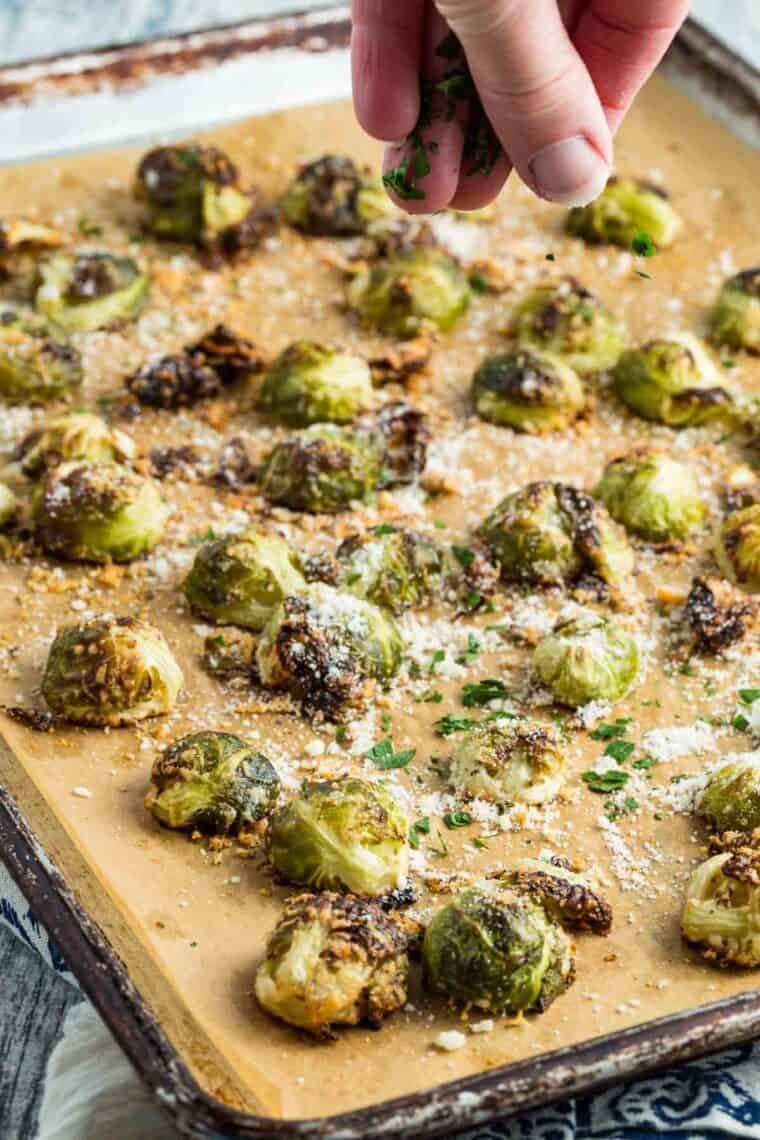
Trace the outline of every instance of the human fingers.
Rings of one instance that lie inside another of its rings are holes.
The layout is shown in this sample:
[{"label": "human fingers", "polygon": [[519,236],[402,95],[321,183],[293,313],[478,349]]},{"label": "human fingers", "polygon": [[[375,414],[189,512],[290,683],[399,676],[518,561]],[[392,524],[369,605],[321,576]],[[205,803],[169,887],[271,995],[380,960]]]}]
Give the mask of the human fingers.
[{"label": "human fingers", "polygon": [[351,60],[353,96],[356,115],[363,129],[373,137],[387,141],[401,139],[412,130],[419,114],[419,75],[425,5],[425,0],[352,0]]}]

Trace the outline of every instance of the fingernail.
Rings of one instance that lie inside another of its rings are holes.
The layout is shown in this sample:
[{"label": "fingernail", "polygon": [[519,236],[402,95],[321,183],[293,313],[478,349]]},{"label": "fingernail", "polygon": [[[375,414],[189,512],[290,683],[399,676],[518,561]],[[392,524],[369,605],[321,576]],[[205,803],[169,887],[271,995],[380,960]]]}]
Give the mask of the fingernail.
[{"label": "fingernail", "polygon": [[570,206],[586,205],[600,195],[606,184],[610,174],[608,164],[584,136],[575,136],[547,146],[536,153],[530,161],[529,166],[537,190],[541,196],[559,204]]}]

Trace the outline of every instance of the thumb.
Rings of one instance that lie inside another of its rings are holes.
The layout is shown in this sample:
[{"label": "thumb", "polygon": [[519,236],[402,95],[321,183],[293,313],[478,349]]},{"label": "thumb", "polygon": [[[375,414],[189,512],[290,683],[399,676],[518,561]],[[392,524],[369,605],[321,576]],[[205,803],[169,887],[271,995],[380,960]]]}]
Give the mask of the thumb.
[{"label": "thumb", "polygon": [[568,36],[556,0],[435,0],[436,6],[460,40],[486,112],[504,148],[523,180],[540,196],[564,205],[584,205],[599,195],[609,177],[613,148],[611,134],[599,99],[589,73]]}]

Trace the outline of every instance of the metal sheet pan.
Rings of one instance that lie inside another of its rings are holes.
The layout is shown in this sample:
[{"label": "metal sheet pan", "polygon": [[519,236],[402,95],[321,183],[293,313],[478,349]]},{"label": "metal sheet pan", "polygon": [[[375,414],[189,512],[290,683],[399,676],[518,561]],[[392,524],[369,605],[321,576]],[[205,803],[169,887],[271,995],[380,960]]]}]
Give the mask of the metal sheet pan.
[{"label": "metal sheet pan", "polygon": [[[9,792],[0,788],[0,850],[33,909],[66,956],[81,983],[152,1092],[184,1135],[202,1137],[329,1137],[340,1140],[364,1136],[424,1137],[471,1127],[496,1117],[638,1076],[760,1035],[760,995],[751,993],[497,1069],[423,1093],[335,1117],[316,1120],[277,1120],[244,1114],[209,1096],[199,1085],[167,1037],[105,935],[92,920],[32,832]],[[81,129],[68,140],[77,148],[139,137],[124,100],[140,97],[151,101],[164,85],[199,78],[188,73],[222,60],[222,68],[244,61],[252,77],[267,56],[273,73],[304,55],[328,63],[322,72],[334,75],[337,96],[345,91],[345,76],[333,68],[334,57],[344,61],[348,27],[341,9],[317,15],[258,24],[0,71],[0,124],[17,123],[18,133],[0,131],[10,143],[1,153],[7,159],[49,153],[60,141],[62,123],[82,122],[83,100],[104,98],[125,109],[118,122],[100,135]],[[713,107],[743,137],[756,141],[760,136],[760,77],[695,25],[687,25],[666,64],[666,72]],[[208,99],[201,118],[178,123],[154,115],[149,133],[206,124],[284,104],[251,100],[233,107]],[[34,151],[29,149],[33,122],[38,124]],[[121,93],[103,93],[104,83]]]}]

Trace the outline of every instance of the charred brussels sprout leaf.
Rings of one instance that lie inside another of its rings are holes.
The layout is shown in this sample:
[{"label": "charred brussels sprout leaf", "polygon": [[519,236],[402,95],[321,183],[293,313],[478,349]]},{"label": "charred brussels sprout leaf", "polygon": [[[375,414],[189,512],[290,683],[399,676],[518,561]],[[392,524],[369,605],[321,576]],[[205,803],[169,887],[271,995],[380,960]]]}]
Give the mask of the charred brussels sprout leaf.
[{"label": "charred brussels sprout leaf", "polygon": [[749,848],[715,854],[699,865],[694,872],[688,889],[681,921],[682,932],[685,939],[699,948],[705,958],[723,966],[755,967],[760,965],[760,852]]},{"label": "charred brussels sprout leaf", "polygon": [[44,548],[50,553],[69,560],[99,562],[132,560],[152,549],[162,537],[168,511],[154,482],[120,465],[73,462],[61,464],[50,471],[35,493],[33,508],[37,537]]},{"label": "charred brussels sprout leaf", "polygon": [[76,348],[45,335],[41,329],[11,313],[0,318],[0,398],[9,402],[47,402],[65,397],[82,384],[83,372],[81,357]]},{"label": "charred brussels sprout leaf", "polygon": [[4,484],[0,482],[0,530],[12,522],[17,512],[18,506],[18,502],[11,489]]},{"label": "charred brussels sprout leaf", "polygon": [[319,513],[332,513],[346,509],[354,501],[365,501],[378,486],[381,478],[383,457],[381,442],[374,433],[329,424],[319,424],[290,434],[275,446],[262,468],[260,482],[263,493],[271,501],[294,509]]},{"label": "charred brussels sprout leaf", "polygon": [[434,915],[425,932],[423,955],[426,976],[431,987],[461,1005],[474,1006],[498,1014],[516,1014],[525,1011],[546,1009],[572,982],[574,973],[571,945],[565,933],[547,914],[543,907],[522,893],[489,882],[478,884],[464,891]]},{"label": "charred brussels sprout leaf", "polygon": [[542,352],[518,351],[488,358],[479,366],[473,377],[472,396],[478,415],[484,420],[531,434],[542,434],[553,431],[561,431],[570,426],[583,410],[585,399],[582,386],[574,371],[557,358]]},{"label": "charred brussels sprout leaf", "polygon": [[585,930],[602,935],[607,934],[612,924],[612,909],[607,901],[587,884],[585,878],[569,869],[563,860],[556,858],[550,860],[525,858],[521,860],[514,869],[506,874],[501,881],[516,890],[526,892],[537,900],[552,917],[566,928]]},{"label": "charred brussels sprout leaf", "polygon": [[348,303],[364,324],[400,338],[412,337],[428,329],[449,330],[469,306],[470,292],[466,276],[457,261],[443,250],[432,248],[415,250],[372,264],[352,279],[347,288]]},{"label": "charred brussels sprout leaf", "polygon": [[280,205],[283,218],[289,224],[309,234],[328,236],[350,236],[362,233],[373,223],[393,216],[396,211],[384,191],[380,179],[374,178],[368,168],[358,167],[350,157],[326,155],[301,167],[282,198]]},{"label": "charred brussels sprout leaf", "polygon": [[46,225],[26,219],[20,218],[12,220],[0,220],[0,256],[26,247],[47,248],[53,248],[61,246],[65,241],[64,235],[59,231]]},{"label": "charred brussels sprout leaf", "polygon": [[730,514],[720,528],[716,539],[714,551],[716,560],[721,570],[728,579],[749,593],[760,593],[760,504],[755,504]]},{"label": "charred brussels sprout leaf", "polygon": [[385,405],[376,412],[363,417],[359,428],[379,438],[382,455],[382,486],[413,483],[425,468],[427,457],[427,450],[431,435],[428,418],[425,414],[404,401],[397,401]]},{"label": "charred brussels sprout leaf", "polygon": [[538,678],[550,689],[557,700],[574,708],[595,700],[617,701],[633,686],[639,670],[639,653],[635,639],[611,619],[590,613],[559,622],[551,633],[544,637],[534,651],[533,666]]},{"label": "charred brussels sprout leaf", "polygon": [[238,535],[231,535],[202,544],[199,548],[192,567],[184,583],[184,592],[194,611],[204,617],[222,623],[234,624],[256,630],[264,628],[275,609],[285,597],[301,592],[307,584],[300,570],[300,559],[287,543],[276,535],[269,535],[253,527]]},{"label": "charred brussels sprout leaf", "polygon": [[555,797],[564,780],[565,758],[553,733],[540,725],[497,719],[480,723],[469,729],[454,745],[451,756],[450,779],[457,792],[466,796],[486,799],[501,804],[527,803],[539,805]]},{"label": "charred brussels sprout leaf", "polygon": [[236,834],[265,817],[273,810],[278,797],[280,781],[272,764],[264,755],[235,735],[223,732],[205,731],[186,736],[174,742],[156,759],[151,776],[152,785],[145,799],[146,809],[164,826],[177,829],[190,829],[213,835]]},{"label": "charred brussels sprout leaf", "polygon": [[266,365],[266,357],[256,344],[249,339],[235,332],[223,324],[218,324],[199,340],[187,346],[185,350],[197,366],[203,365],[213,370],[223,385],[227,386],[247,379],[262,372]]},{"label": "charred brussels sprout leaf", "polygon": [[614,371],[614,391],[626,406],[641,417],[659,422],[675,428],[693,426],[717,420],[730,420],[733,412],[732,399],[728,391],[716,382],[715,369],[698,341],[690,336],[677,340],[654,340],[640,348],[624,352]]},{"label": "charred brussels sprout leaf", "polygon": [[182,672],[161,632],[148,623],[128,618],[98,618],[82,624],[67,627],[58,632],[50,650],[41,685],[42,695],[53,713],[74,723],[99,726],[127,724],[172,711],[183,682]]},{"label": "charred brussels sprout leaf", "polygon": [[760,268],[743,270],[727,280],[721,290],[711,317],[710,337],[714,344],[737,350],[746,350],[753,353],[760,353]]},{"label": "charred brussels sprout leaf", "polygon": [[630,249],[641,234],[647,234],[657,248],[665,249],[672,245],[682,226],[682,220],[672,205],[667,194],[658,187],[638,179],[628,178],[611,178],[603,192],[595,201],[586,206],[572,209],[567,218],[566,229],[568,233],[590,243],[609,243]]},{"label": "charred brussels sprout leaf", "polygon": [[78,460],[94,464],[131,461],[135,454],[135,445],[129,436],[117,429],[112,428],[100,417],[89,413],[71,412],[48,420],[42,428],[34,430],[22,440],[14,456],[24,474],[33,477],[62,462]]},{"label": "charred brussels sprout leaf", "polygon": [[370,404],[373,392],[369,367],[362,358],[341,351],[331,346],[309,341],[298,341],[286,348],[267,369],[259,396],[258,407],[283,423],[296,428],[318,423],[331,422],[340,424],[350,422]]},{"label": "charred brussels sprout leaf", "polygon": [[149,229],[158,238],[206,245],[213,244],[223,233],[243,224],[252,209],[252,198],[239,187],[237,169],[228,157],[216,147],[187,144],[159,147],[147,153],[139,163],[135,187],[136,196],[147,203]]},{"label": "charred brussels sprout leaf", "polygon": [[306,783],[299,796],[276,811],[271,818],[267,836],[268,855],[272,866],[288,881],[320,890],[346,890],[360,895],[379,896],[405,885],[408,863],[408,821],[399,805],[384,785],[356,778]]},{"label": "charred brussels sprout leaf", "polygon": [[613,517],[630,531],[652,541],[660,542],[684,538],[703,523],[706,513],[706,505],[700,497],[696,477],[690,468],[662,452],[652,448],[642,448],[626,456],[612,460],[607,466],[595,492]]},{"label": "charred brussels sprout leaf", "polygon": [[746,635],[757,609],[742,595],[723,579],[715,577],[701,578],[694,578],[687,600],[685,610],[686,621],[694,636],[697,649],[702,652],[716,653],[742,639]]},{"label": "charred brussels sprout leaf", "polygon": [[332,1037],[332,1027],[367,1022],[374,1026],[406,1003],[409,965],[404,934],[376,903],[363,899],[326,892],[316,895],[300,895],[290,900],[285,913],[269,938],[264,957],[256,972],[255,993],[259,1004],[272,1016],[321,1037]]},{"label": "charred brussels sprout leaf", "polygon": [[126,380],[127,388],[140,404],[165,409],[173,409],[192,406],[200,400],[216,396],[220,393],[222,386],[218,373],[199,359],[187,353],[179,353],[160,357],[148,361]]},{"label": "charred brussels sprout leaf", "polygon": [[132,258],[103,252],[77,254],[57,253],[40,264],[35,297],[36,310],[64,332],[87,332],[135,319],[146,305],[149,287],[148,277]]},{"label": "charred brussels sprout leaf", "polygon": [[731,831],[750,831],[760,826],[760,751],[733,756],[712,771],[705,789],[697,805],[697,813],[704,818],[720,833]]},{"label": "charred brussels sprout leaf", "polygon": [[612,368],[617,362],[626,345],[626,334],[621,322],[590,292],[574,278],[569,277],[557,282],[537,286],[519,303],[513,314],[510,329],[520,350],[545,352],[558,357],[578,374],[582,376]]}]

